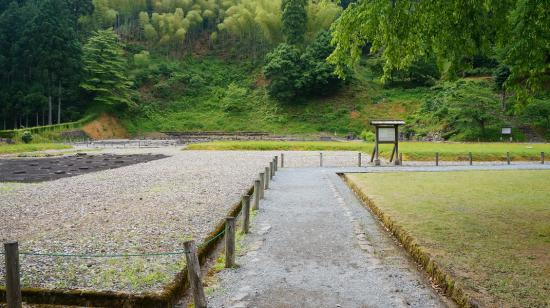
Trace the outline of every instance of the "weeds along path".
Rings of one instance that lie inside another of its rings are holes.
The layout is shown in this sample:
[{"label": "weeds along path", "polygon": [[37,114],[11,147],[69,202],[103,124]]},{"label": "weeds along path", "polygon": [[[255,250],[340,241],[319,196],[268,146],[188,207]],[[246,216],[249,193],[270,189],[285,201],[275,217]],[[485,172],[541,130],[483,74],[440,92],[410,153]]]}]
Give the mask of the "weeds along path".
[{"label": "weeds along path", "polygon": [[[281,169],[275,177],[254,221],[251,234],[245,237],[242,255],[237,258],[238,268],[219,272],[219,283],[210,294],[208,301],[211,307],[446,307],[445,299],[441,298],[404,252],[380,226],[376,219],[361,205],[354,195],[339,178],[334,169],[306,168],[302,169]],[[365,169],[351,168],[350,171],[364,171]]]}]

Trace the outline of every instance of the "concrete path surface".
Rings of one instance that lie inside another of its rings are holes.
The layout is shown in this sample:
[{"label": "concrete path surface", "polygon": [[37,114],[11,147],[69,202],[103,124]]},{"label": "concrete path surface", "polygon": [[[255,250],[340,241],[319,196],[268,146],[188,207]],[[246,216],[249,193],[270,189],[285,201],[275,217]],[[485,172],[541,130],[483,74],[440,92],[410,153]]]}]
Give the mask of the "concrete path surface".
[{"label": "concrete path surface", "polygon": [[[252,222],[251,234],[245,237],[242,256],[237,257],[238,268],[225,270],[219,273],[219,285],[208,296],[208,307],[444,307],[452,304],[436,293],[426,278],[410,260],[403,249],[399,247],[367,209],[362,206],[351,191],[336,174],[337,169],[308,168],[302,169],[285,169],[280,170],[272,182],[256,218]],[[347,168],[346,171],[366,171],[359,168]]]}]

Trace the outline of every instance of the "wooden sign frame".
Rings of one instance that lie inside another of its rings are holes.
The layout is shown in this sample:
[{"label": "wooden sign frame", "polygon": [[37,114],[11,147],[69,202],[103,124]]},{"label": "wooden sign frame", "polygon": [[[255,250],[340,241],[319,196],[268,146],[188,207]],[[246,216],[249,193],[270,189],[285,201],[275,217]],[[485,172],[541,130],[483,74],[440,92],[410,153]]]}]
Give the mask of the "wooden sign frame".
[{"label": "wooden sign frame", "polygon": [[[371,158],[371,164],[374,160],[375,165],[378,166],[380,165],[379,152],[379,144],[394,144],[394,145],[390,159],[390,162],[394,162],[395,165],[399,165],[402,163],[399,159],[399,126],[406,124],[401,120],[374,120],[369,123],[375,127],[375,144]],[[393,135],[392,137],[391,131],[393,131]]]}]

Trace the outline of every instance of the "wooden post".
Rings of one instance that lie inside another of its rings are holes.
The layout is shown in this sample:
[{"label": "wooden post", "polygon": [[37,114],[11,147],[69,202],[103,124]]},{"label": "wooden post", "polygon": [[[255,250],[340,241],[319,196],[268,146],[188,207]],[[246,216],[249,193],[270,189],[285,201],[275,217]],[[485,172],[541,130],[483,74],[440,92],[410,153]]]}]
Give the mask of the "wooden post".
[{"label": "wooden post", "polygon": [[399,159],[401,166],[403,163],[403,154],[401,153],[399,153]]},{"label": "wooden post", "polygon": [[269,169],[270,171],[269,176],[270,180],[272,180],[274,175],[274,163],[272,160],[269,165]]},{"label": "wooden post", "polygon": [[269,181],[270,177],[269,176],[270,172],[270,168],[269,167],[265,167],[265,182],[264,180],[265,187],[264,185],[265,189],[265,190],[269,189]]},{"label": "wooden post", "polygon": [[510,152],[507,152],[507,164],[510,165],[511,163],[511,161]]},{"label": "wooden post", "polygon": [[362,154],[360,151],[358,154],[358,167],[361,167],[362,163]]},{"label": "wooden post", "polygon": [[435,165],[438,166],[439,166],[439,154],[437,151],[435,154]]},{"label": "wooden post", "polygon": [[281,168],[284,168],[284,153],[281,153]]},{"label": "wooden post", "polygon": [[320,167],[323,167],[323,154],[324,153],[320,152]]},{"label": "wooden post", "polygon": [[206,308],[207,306],[205,295],[201,280],[201,276],[200,265],[197,254],[196,250],[196,246],[194,241],[188,241],[184,243],[188,272],[188,276],[191,288],[193,294],[194,304],[195,307]]},{"label": "wooden post", "polygon": [[235,266],[235,217],[226,217],[225,234],[225,239],[226,237],[225,246],[225,268],[231,268]]},{"label": "wooden post", "polygon": [[243,233],[247,234],[248,232],[249,234],[250,216],[250,196],[245,194],[242,198],[242,204],[243,224]]},{"label": "wooden post", "polygon": [[259,173],[259,178],[261,189],[259,191],[261,200],[262,199],[264,198],[265,180],[265,173]]},{"label": "wooden post", "polygon": [[261,181],[259,180],[255,180],[254,185],[254,199],[253,210],[258,210],[259,208],[259,201],[261,197],[260,189]]},{"label": "wooden post", "polygon": [[274,163],[275,165],[274,164],[275,172],[279,171],[278,170],[278,156],[275,156],[274,159]]},{"label": "wooden post", "polygon": [[395,157],[396,155],[395,160],[396,158],[395,164],[396,166],[401,165],[401,161],[399,159],[399,142],[398,126],[396,125],[394,126],[395,130]]},{"label": "wooden post", "polygon": [[473,157],[472,152],[469,152],[469,164],[470,166],[473,165]]},{"label": "wooden post", "polygon": [[18,242],[14,241],[4,243],[5,257],[5,267],[6,292],[7,308],[21,308],[22,306],[21,286],[20,281],[20,272],[19,253]]},{"label": "wooden post", "polygon": [[541,152],[541,164],[545,164],[545,153],[543,152]]}]

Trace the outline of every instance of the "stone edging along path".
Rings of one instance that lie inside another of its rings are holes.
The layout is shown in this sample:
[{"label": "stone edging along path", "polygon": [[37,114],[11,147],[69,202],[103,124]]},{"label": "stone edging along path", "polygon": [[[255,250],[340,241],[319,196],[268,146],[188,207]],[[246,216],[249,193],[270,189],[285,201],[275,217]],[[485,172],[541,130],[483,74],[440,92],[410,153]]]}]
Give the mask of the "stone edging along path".
[{"label": "stone edging along path", "polygon": [[478,307],[477,303],[467,296],[463,289],[450,274],[446,273],[428,253],[418,244],[415,238],[411,236],[408,232],[396,223],[390,216],[386,214],[363,192],[344,174],[339,174],[357,196],[379,219],[382,223],[399,241],[416,262],[421,265],[426,272],[441,289],[445,294],[451,298],[461,307]]}]

